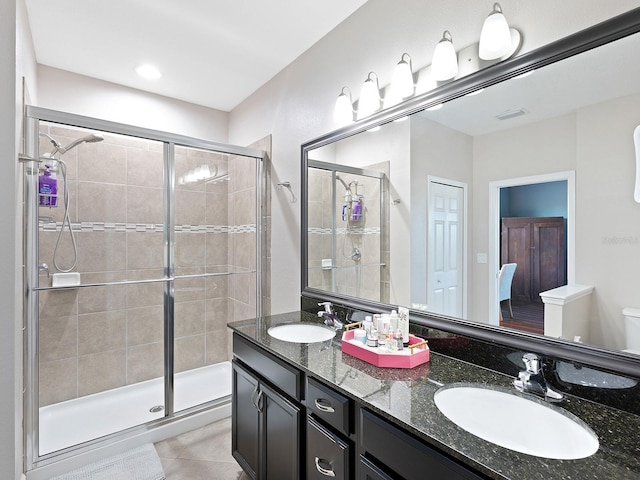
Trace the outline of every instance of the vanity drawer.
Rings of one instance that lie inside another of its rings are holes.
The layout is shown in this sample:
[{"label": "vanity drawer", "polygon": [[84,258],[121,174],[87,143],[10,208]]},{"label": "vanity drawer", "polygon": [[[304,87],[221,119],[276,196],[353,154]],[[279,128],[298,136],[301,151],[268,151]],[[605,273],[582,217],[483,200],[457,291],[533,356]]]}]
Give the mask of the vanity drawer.
[{"label": "vanity drawer", "polygon": [[479,480],[483,478],[468,468],[459,464],[439,451],[414,438],[390,423],[367,410],[361,409],[359,438],[366,457],[372,457],[406,480],[423,480],[427,478],[454,480]]},{"label": "vanity drawer", "polygon": [[253,344],[235,333],[233,335],[233,348],[234,356],[240,360],[246,365],[252,369],[266,380],[296,400],[300,400],[302,388],[303,376],[301,372],[275,357],[258,346]]},{"label": "vanity drawer", "polygon": [[337,435],[318,423],[313,417],[307,415],[307,459],[306,463],[308,480],[321,480],[329,477],[338,480],[342,479],[347,480],[352,478],[350,470],[350,451],[349,444]]},{"label": "vanity drawer", "polygon": [[330,425],[346,435],[350,434],[350,400],[344,396],[330,388],[311,378],[307,377],[306,388],[306,402],[307,410],[323,420]]}]

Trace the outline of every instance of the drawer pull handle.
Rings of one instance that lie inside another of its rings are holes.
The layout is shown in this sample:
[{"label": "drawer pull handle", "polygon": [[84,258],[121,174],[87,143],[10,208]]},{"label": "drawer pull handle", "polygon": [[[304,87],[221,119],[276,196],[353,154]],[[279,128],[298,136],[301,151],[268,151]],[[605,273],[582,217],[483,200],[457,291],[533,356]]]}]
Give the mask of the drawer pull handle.
[{"label": "drawer pull handle", "polygon": [[325,401],[327,400],[320,399],[316,399],[315,401],[315,405],[317,409],[323,412],[328,413],[335,413],[335,409],[329,404],[324,404],[329,402]]},{"label": "drawer pull handle", "polygon": [[[321,459],[319,457],[315,457],[315,464],[317,471],[323,475],[330,477],[335,477],[335,472],[332,470],[327,469],[323,468],[320,464]],[[323,460],[321,461],[328,463],[330,463]]]}]

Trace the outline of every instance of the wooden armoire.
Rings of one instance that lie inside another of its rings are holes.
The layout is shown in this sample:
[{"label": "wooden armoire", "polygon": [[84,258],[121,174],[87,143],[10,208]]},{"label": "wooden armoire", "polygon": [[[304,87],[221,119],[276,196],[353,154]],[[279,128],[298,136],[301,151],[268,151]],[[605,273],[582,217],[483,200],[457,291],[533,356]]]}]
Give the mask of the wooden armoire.
[{"label": "wooden armoire", "polygon": [[502,218],[501,239],[501,264],[516,262],[517,266],[512,284],[512,301],[521,302],[541,302],[540,293],[566,284],[566,266],[565,221],[563,217],[512,217]]}]

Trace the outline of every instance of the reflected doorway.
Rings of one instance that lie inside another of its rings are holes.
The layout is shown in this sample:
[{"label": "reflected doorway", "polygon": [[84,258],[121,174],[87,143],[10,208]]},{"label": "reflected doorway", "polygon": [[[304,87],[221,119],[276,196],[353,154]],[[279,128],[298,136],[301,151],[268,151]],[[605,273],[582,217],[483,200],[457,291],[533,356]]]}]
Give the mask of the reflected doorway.
[{"label": "reflected doorway", "polygon": [[[544,306],[539,295],[541,291],[546,291],[572,282],[574,277],[574,172],[557,172],[559,173],[491,182],[490,187],[490,266],[490,298],[496,299],[490,303],[490,316],[493,324],[539,334],[544,334]],[[498,302],[498,272],[504,263],[517,263],[518,267],[514,276],[510,306],[508,302]]]}]

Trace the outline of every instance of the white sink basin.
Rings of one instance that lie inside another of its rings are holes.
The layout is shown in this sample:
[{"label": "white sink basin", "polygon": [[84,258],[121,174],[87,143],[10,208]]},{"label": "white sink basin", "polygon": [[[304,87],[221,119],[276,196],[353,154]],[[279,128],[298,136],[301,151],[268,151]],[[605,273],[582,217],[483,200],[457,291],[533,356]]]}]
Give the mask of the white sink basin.
[{"label": "white sink basin", "polygon": [[598,438],[590,428],[575,416],[564,410],[518,396],[510,391],[463,384],[455,384],[450,386],[446,386],[437,391],[434,397],[436,405],[447,418],[466,431],[495,444],[518,452],[540,457],[554,459],[579,459],[593,455],[599,448]]},{"label": "white sink basin", "polygon": [[271,337],[288,342],[299,343],[309,343],[320,342],[332,339],[336,335],[336,331],[323,325],[303,323],[297,323],[295,324],[288,324],[275,326],[268,329],[268,333]]}]

